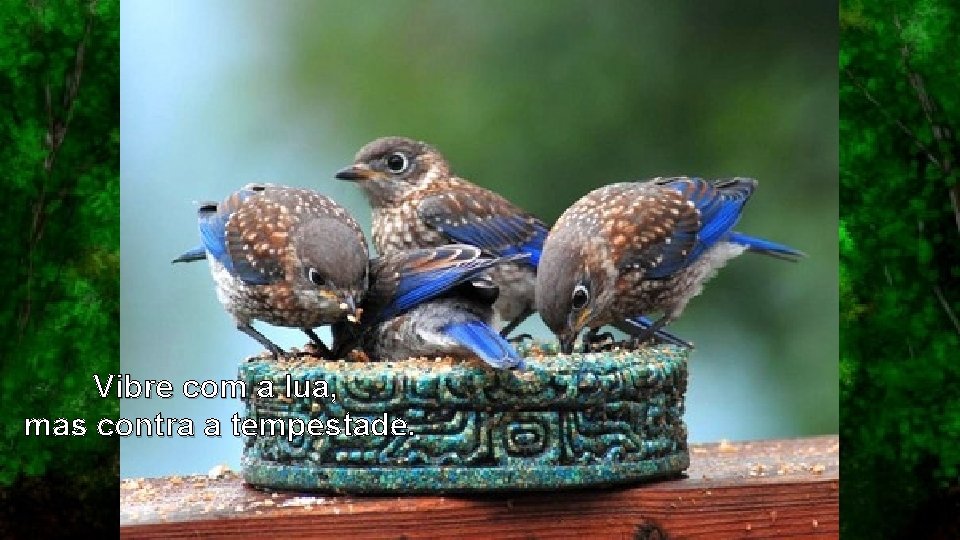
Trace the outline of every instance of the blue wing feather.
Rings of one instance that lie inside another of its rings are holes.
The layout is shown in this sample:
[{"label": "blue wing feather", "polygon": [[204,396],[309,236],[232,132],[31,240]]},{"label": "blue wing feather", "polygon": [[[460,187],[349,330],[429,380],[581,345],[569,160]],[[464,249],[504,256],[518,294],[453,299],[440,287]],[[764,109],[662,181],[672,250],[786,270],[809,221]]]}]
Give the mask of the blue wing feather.
[{"label": "blue wing feather", "polygon": [[543,246],[548,232],[546,225],[536,218],[519,212],[516,208],[489,192],[476,190],[469,193],[451,193],[426,198],[419,206],[420,215],[426,224],[450,238],[452,242],[473,245],[495,256],[527,255],[526,263],[534,267],[538,265]]},{"label": "blue wing feather", "polygon": [[662,184],[679,192],[695,205],[700,214],[700,227],[697,231],[678,229],[673,233],[673,245],[680,245],[691,240],[691,235],[695,235],[693,246],[686,255],[681,257],[678,251],[664,250],[665,260],[647,275],[654,278],[665,277],[677,271],[698,258],[706,251],[721,241],[726,240],[732,229],[739,219],[745,204],[751,195],[756,185],[754,180],[746,178],[734,178],[713,183],[699,178],[678,178],[667,181]]},{"label": "blue wing feather", "polygon": [[[379,313],[378,320],[385,320],[423,303],[436,298],[494,266],[508,260],[517,260],[527,257],[523,255],[497,258],[482,257],[478,247],[467,245],[452,245],[430,250],[422,250],[405,259],[396,271],[400,276],[388,305]],[[426,251],[430,256],[423,256]]]},{"label": "blue wing feather", "polygon": [[702,225],[698,235],[698,241],[690,255],[691,261],[721,240],[745,245],[752,251],[790,260],[796,260],[806,255],[804,253],[784,245],[760,238],[746,235],[732,230],[740,217],[744,206],[755,188],[756,183],[753,179],[743,178],[734,178],[720,181],[713,184],[700,179],[684,179],[671,182],[667,185],[679,191],[688,197],[700,211]]},{"label": "blue wing feather", "polygon": [[667,185],[686,195],[694,204],[700,212],[701,227],[698,233],[698,240],[688,258],[691,262],[727,235],[739,219],[745,204],[752,194],[756,184],[752,179],[738,178],[711,183],[705,180],[696,178],[690,178],[672,182]]},{"label": "blue wing feather", "polygon": [[739,218],[743,206],[742,202],[738,204],[730,202],[711,207],[711,212],[702,219],[704,224],[699,235],[699,241],[694,252],[694,258],[705,250],[714,245],[727,234]]},{"label": "blue wing feather", "polygon": [[[461,225],[452,226],[444,225],[441,231],[457,242],[476,246],[490,253],[500,256],[506,256],[520,254],[529,254],[527,261],[531,266],[537,266],[548,231],[545,227],[539,224],[533,225],[530,232],[523,230],[531,226],[521,217],[507,217],[497,216],[481,222],[471,222]],[[508,236],[522,234],[532,234],[528,240],[516,243]]]},{"label": "blue wing feather", "polygon": [[481,259],[467,263],[424,272],[402,273],[395,296],[384,314],[384,318],[388,318],[439,296],[497,263],[495,259]]},{"label": "blue wing feather", "polygon": [[[202,246],[218,261],[222,264],[227,271],[235,275],[249,284],[256,285],[268,284],[270,280],[260,273],[252,269],[248,271],[241,271],[235,265],[228,251],[226,240],[226,227],[230,217],[237,208],[229,206],[225,203],[203,205],[198,211],[198,222]],[[258,192],[251,189],[242,189],[236,193],[236,199],[227,199],[232,204],[238,205]]]},{"label": "blue wing feather", "polygon": [[519,252],[529,255],[529,262],[532,266],[537,267],[539,262],[548,231],[545,227],[538,225],[532,238],[521,246]]},{"label": "blue wing feather", "polygon": [[491,366],[501,369],[515,367],[522,370],[526,367],[524,361],[507,341],[496,331],[484,322],[477,320],[460,323],[453,323],[440,328],[444,333],[459,343],[472,351]]},{"label": "blue wing feather", "polygon": [[203,206],[198,213],[198,219],[201,243],[204,248],[208,252],[229,271],[233,272],[233,262],[227,253],[226,238],[226,225],[230,214],[218,211],[216,206]]}]

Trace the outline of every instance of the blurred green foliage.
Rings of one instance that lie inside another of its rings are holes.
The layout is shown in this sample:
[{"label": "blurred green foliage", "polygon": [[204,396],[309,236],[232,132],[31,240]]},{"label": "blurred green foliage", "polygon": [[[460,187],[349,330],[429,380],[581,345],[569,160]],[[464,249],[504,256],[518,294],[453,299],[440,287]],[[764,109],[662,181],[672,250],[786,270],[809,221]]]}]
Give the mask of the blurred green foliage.
[{"label": "blurred green foliage", "polygon": [[[59,501],[47,500],[47,512],[58,514],[61,524],[73,519],[106,528],[115,527],[115,508],[102,508],[103,493],[117,493],[118,440],[95,435],[96,420],[119,415],[118,399],[100,399],[90,374],[117,372],[119,361],[119,1],[60,2],[4,0],[0,6],[5,29],[0,38],[0,163],[4,176],[0,229],[5,239],[0,276],[0,343],[0,401],[3,435],[0,439],[0,485],[25,489],[11,497],[6,488],[0,522],[14,518],[35,493],[55,494]],[[89,433],[83,437],[25,437],[24,418],[85,418]],[[37,520],[30,530],[55,532]]]},{"label": "blurred green foliage", "polygon": [[[708,332],[723,325],[738,340],[750,340],[757,351],[737,350],[726,369],[752,371],[761,379],[797,382],[772,391],[783,412],[778,427],[756,435],[768,437],[836,432],[839,419],[836,404],[837,306],[837,10],[834,2],[774,3],[760,1],[668,3],[613,1],[598,5],[573,1],[519,3],[496,0],[489,2],[381,2],[377,9],[359,12],[339,3],[315,2],[287,12],[259,13],[271,32],[282,27],[286,53],[276,60],[288,105],[277,110],[335,131],[347,152],[381,135],[407,135],[431,142],[446,155],[456,173],[495,190],[549,222],[589,190],[612,182],[670,175],[753,176],[760,182],[739,227],[746,232],[791,244],[811,255],[796,266],[750,257],[729,264],[673,327],[679,334],[689,328],[713,363],[731,347],[712,344]],[[246,80],[245,95],[259,95],[276,83]],[[740,321],[740,332],[730,328],[730,320]]]},{"label": "blurred green foliage", "polygon": [[381,2],[377,9],[360,12],[342,3],[315,2],[283,14],[289,53],[276,61],[286,69],[292,101],[315,109],[295,113],[329,123],[355,145],[385,134],[405,134],[435,143],[461,173],[499,191],[550,222],[588,190],[614,181],[672,174],[724,174],[757,175],[764,195],[810,207],[835,190],[834,162],[828,154],[836,145],[835,123],[822,124],[832,111],[812,111],[835,95],[835,73],[836,15],[829,2],[773,6],[765,2],[678,2],[667,6],[650,2],[612,1],[599,6],[575,1],[520,3],[496,0],[489,2]]},{"label": "blurred green foliage", "polygon": [[[841,5],[841,127],[841,293],[842,531],[854,538],[877,536],[910,527],[909,537],[922,537],[922,529],[941,526],[926,507],[949,487],[957,488],[960,468],[960,325],[955,318],[960,311],[960,191],[957,185],[960,150],[955,135],[960,114],[960,55],[960,14],[951,0],[901,0],[880,3],[863,0],[844,0]],[[958,527],[945,538],[960,534]]]}]

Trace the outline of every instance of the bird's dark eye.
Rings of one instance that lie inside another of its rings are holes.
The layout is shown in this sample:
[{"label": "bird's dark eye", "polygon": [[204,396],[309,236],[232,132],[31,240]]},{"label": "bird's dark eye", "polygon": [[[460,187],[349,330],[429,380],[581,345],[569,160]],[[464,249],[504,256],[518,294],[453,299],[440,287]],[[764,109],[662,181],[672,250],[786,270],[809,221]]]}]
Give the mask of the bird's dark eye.
[{"label": "bird's dark eye", "polygon": [[322,286],[325,284],[325,280],[323,278],[317,270],[313,268],[309,268],[307,272],[307,276],[309,280],[318,286]]},{"label": "bird's dark eye", "polygon": [[579,310],[583,309],[586,306],[590,299],[590,293],[584,285],[577,285],[574,290],[572,295],[571,304],[574,309]]},{"label": "bird's dark eye", "polygon": [[386,165],[389,170],[394,173],[397,174],[404,172],[409,166],[409,162],[406,156],[402,153],[396,152],[386,158]]}]

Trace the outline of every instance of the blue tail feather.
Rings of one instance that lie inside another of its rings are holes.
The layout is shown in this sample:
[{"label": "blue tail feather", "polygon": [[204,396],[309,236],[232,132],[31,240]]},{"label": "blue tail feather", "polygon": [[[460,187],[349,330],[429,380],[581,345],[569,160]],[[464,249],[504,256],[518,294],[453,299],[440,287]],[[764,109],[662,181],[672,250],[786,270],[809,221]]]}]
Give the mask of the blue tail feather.
[{"label": "blue tail feather", "polygon": [[796,261],[806,256],[806,254],[800,251],[785,245],[777,243],[764,239],[750,236],[737,232],[733,232],[728,236],[728,241],[734,243],[746,246],[748,250],[791,261]]},{"label": "blue tail feather", "polygon": [[201,245],[200,246],[196,246],[188,250],[172,261],[173,263],[186,262],[192,262],[206,259],[207,253],[205,248]]},{"label": "blue tail feather", "polygon": [[496,331],[484,322],[476,320],[459,323],[454,323],[444,326],[441,330],[459,343],[471,350],[491,366],[500,369],[515,367],[521,370],[525,369],[525,364],[523,360],[508,342]]}]

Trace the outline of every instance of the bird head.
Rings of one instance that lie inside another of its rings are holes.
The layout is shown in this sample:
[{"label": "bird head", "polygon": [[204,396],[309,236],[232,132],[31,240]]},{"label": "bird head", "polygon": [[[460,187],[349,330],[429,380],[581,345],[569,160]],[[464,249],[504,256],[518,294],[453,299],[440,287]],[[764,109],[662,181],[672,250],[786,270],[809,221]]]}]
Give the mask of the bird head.
[{"label": "bird head", "polygon": [[583,328],[590,326],[599,326],[606,305],[612,299],[604,292],[607,288],[600,271],[591,267],[585,259],[582,240],[571,233],[559,222],[549,234],[542,253],[537,271],[536,296],[536,307],[544,322],[559,339],[561,352],[569,355],[572,351],[574,342]]},{"label": "bird head", "polygon": [[319,303],[318,310],[331,315],[330,319],[357,322],[362,314],[359,306],[367,287],[368,277],[369,254],[365,240],[359,227],[352,221],[330,217],[311,220],[299,230],[300,237],[296,241],[298,259],[302,272],[302,279],[306,281],[304,289],[314,291]]},{"label": "bird head", "polygon": [[435,179],[449,175],[449,170],[446,160],[438,151],[426,143],[402,137],[384,137],[370,142],[357,152],[353,165],[336,172],[335,178],[357,182],[363,190],[373,206],[385,205],[403,196],[408,190],[426,186]]}]

